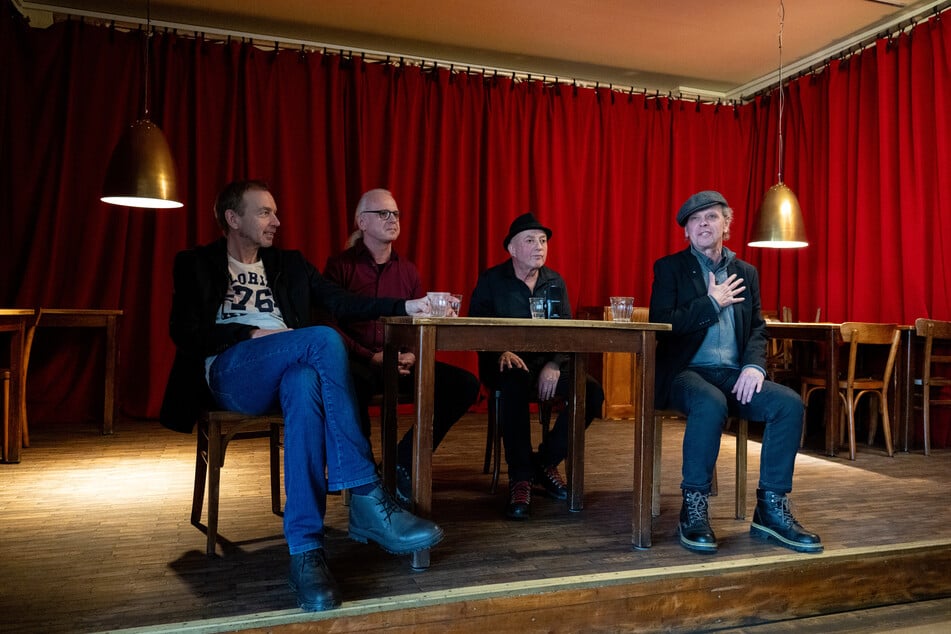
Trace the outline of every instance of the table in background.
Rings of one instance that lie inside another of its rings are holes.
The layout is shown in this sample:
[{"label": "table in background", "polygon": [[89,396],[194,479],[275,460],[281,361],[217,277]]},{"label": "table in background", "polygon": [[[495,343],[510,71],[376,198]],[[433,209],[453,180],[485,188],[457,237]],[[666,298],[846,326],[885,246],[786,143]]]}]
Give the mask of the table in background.
[{"label": "table in background", "polygon": [[22,444],[22,417],[25,410],[25,369],[24,365],[25,355],[25,333],[36,312],[31,309],[0,309],[0,332],[10,334],[9,358],[10,372],[9,417],[4,426],[2,455],[4,462],[19,463]]},{"label": "table in background", "polygon": [[840,404],[840,399],[835,396],[839,378],[839,358],[838,349],[842,342],[840,331],[841,324],[824,322],[781,322],[769,321],[766,326],[768,335],[773,338],[817,342],[825,348],[827,360],[825,370],[826,385],[831,387],[827,392],[825,400],[825,412],[826,434],[825,449],[827,455],[834,457],[837,445]]},{"label": "table in background", "polygon": [[[415,424],[412,498],[417,512],[423,516],[431,515],[432,493],[432,427],[435,354],[437,350],[480,351],[572,352],[573,387],[568,404],[572,413],[567,464],[569,510],[581,511],[584,479],[584,432],[587,353],[626,352],[638,355],[642,362],[638,364],[640,393],[634,425],[632,545],[638,549],[651,546],[651,505],[653,462],[653,424],[654,358],[657,331],[670,331],[670,324],[576,320],[541,320],[498,318],[444,318],[384,317],[385,337],[384,356],[383,467],[385,484],[391,491],[395,482],[397,434],[398,352],[402,347],[414,350],[417,358],[415,370]],[[427,550],[413,554],[413,568],[426,568],[430,564]]]},{"label": "table in background", "polygon": [[53,327],[70,328],[100,328],[105,330],[104,408],[101,429],[102,434],[112,434],[117,411],[116,382],[119,355],[118,350],[118,338],[119,318],[122,314],[122,310],[98,309],[53,309],[41,308],[37,328]]}]

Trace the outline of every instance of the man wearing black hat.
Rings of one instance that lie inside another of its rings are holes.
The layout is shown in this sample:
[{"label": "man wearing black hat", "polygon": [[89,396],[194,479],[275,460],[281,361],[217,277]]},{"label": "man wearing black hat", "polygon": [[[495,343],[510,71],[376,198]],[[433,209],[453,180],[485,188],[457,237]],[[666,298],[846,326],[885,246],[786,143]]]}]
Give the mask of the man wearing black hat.
[{"label": "man wearing black hat", "polygon": [[[533,483],[539,486],[551,497],[561,500],[568,498],[567,486],[557,467],[567,456],[568,432],[568,408],[562,410],[546,439],[533,455],[530,425],[529,403],[534,395],[540,402],[569,394],[571,383],[568,367],[569,356],[561,353],[533,353],[505,351],[480,353],[480,378],[491,389],[501,390],[501,425],[509,478],[510,498],[505,514],[512,519],[528,519]],[[571,318],[571,309],[564,280],[559,274],[545,266],[552,230],[542,225],[531,213],[525,213],[513,221],[503,243],[511,259],[482,272],[471,297],[470,315],[480,317],[503,317],[530,318],[529,297],[545,297],[548,318]],[[602,388],[594,379],[587,377],[586,426],[600,412],[604,398]]]},{"label": "man wearing black hat", "polygon": [[677,409],[688,417],[683,442],[682,490],[683,500],[678,531],[681,545],[696,552],[716,552],[718,543],[709,522],[708,500],[723,427],[729,414],[765,422],[756,505],[750,535],[801,552],[822,552],[820,537],[803,529],[791,513],[787,494],[791,491],[794,465],[799,446],[803,413],[801,398],[788,387],[766,380],[766,328],[761,313],[758,273],[753,266],[740,260],[723,243],[728,237],[733,214],[724,197],[717,191],[702,191],[690,197],[681,207],[676,218],[691,246],[655,262],[649,321],[671,323],[672,331],[659,339],[656,354],[655,407]]}]

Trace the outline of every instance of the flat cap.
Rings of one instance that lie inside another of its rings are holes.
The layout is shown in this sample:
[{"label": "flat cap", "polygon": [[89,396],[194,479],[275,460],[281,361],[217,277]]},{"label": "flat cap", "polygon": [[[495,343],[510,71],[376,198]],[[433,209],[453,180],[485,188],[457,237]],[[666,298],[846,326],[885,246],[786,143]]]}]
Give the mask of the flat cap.
[{"label": "flat cap", "polygon": [[692,195],[680,208],[676,217],[677,222],[681,227],[685,226],[689,217],[694,213],[715,205],[729,206],[726,200],[719,192],[711,190],[705,190]]}]

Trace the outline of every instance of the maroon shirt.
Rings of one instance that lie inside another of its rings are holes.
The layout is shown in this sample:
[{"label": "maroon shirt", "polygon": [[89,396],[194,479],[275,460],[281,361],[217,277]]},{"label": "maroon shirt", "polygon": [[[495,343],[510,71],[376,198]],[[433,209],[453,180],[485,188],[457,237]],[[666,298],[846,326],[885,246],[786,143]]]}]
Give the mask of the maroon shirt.
[{"label": "maroon shirt", "polygon": [[[352,247],[328,259],[324,273],[326,277],[341,286],[357,294],[370,297],[385,297],[403,299],[414,299],[424,296],[418,272],[414,264],[408,260],[401,259],[394,250],[389,261],[379,266],[361,239]],[[351,355],[369,359],[374,353],[383,350],[384,327],[380,320],[342,321],[337,324]]]}]

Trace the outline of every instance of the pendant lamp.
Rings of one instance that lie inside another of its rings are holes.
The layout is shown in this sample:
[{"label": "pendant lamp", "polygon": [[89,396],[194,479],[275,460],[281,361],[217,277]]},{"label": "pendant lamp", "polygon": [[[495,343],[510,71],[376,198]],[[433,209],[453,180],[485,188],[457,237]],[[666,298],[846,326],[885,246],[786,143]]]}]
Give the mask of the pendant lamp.
[{"label": "pendant lamp", "polygon": [[782,47],[784,8],[782,0],[779,2],[779,24],[778,135],[778,183],[768,190],[760,207],[748,245],[752,247],[781,248],[799,248],[808,246],[800,205],[793,191],[783,183],[783,117],[784,95],[782,79]]},{"label": "pendant lamp", "polygon": [[151,33],[149,1],[147,5],[147,16],[145,46],[143,117],[131,125],[123,135],[115,148],[108,166],[101,201],[111,204],[145,208],[180,208],[184,204],[178,200],[175,167],[168,143],[160,128],[149,120],[149,54]]}]

